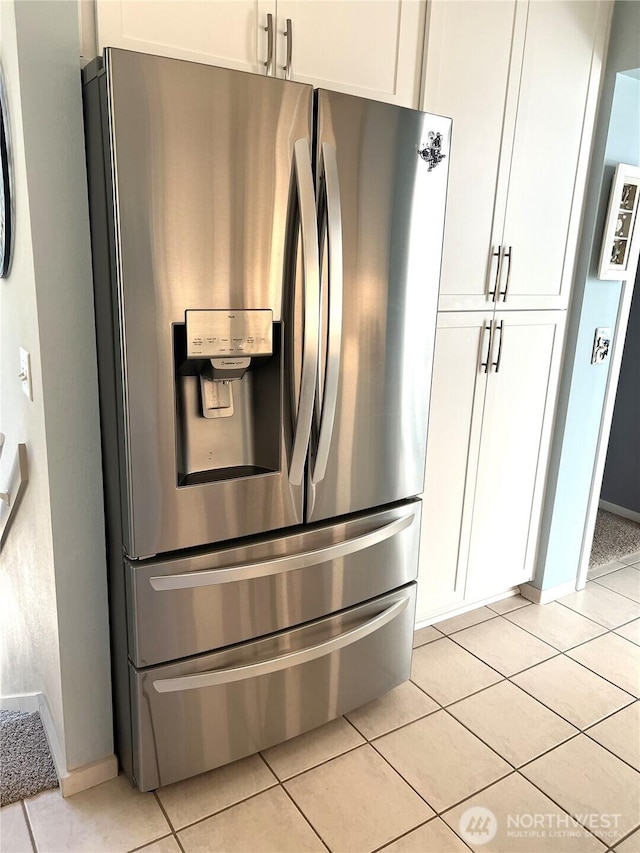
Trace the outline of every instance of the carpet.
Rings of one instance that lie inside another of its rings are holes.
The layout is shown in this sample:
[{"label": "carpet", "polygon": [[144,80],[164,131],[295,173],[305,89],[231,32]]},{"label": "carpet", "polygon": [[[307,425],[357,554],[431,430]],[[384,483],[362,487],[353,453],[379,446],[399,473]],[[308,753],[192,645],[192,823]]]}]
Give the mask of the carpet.
[{"label": "carpet", "polygon": [[0,805],[4,806],[19,800],[32,796],[38,792],[58,786],[58,780],[39,713],[9,710],[0,710]]},{"label": "carpet", "polygon": [[609,512],[598,509],[593,542],[590,556],[589,567],[594,568],[629,555],[640,550],[640,524]]}]

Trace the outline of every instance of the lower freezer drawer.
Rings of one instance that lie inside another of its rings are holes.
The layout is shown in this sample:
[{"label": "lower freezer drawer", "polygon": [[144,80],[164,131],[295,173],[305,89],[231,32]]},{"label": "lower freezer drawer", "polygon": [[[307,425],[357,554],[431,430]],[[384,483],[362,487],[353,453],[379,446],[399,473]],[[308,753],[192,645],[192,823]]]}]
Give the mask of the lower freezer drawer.
[{"label": "lower freezer drawer", "polygon": [[325,723],[376,698],[409,678],[410,674],[415,607],[415,582],[397,591],[297,629],[182,662],[141,671],[130,665],[132,706],[134,779],[141,791],[149,790],[207,771],[283,741]]}]

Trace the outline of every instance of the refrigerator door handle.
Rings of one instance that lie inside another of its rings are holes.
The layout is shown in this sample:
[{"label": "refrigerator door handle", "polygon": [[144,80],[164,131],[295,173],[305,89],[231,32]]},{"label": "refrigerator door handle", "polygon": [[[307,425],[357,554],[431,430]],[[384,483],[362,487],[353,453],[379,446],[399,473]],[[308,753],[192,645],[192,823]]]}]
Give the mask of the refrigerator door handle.
[{"label": "refrigerator door handle", "polygon": [[177,692],[226,684],[273,673],[315,660],[328,655],[360,640],[380,629],[401,614],[409,604],[411,597],[407,595],[370,620],[335,637],[312,646],[260,662],[174,678],[160,679],[153,682],[153,687],[158,693]]},{"label": "refrigerator door handle", "polygon": [[319,326],[319,244],[313,178],[308,139],[302,138],[294,143],[294,165],[302,239],[304,287],[304,315],[303,348],[300,393],[289,473],[290,484],[301,485],[303,477],[306,456],[311,431],[318,364]]},{"label": "refrigerator door handle", "polygon": [[416,517],[412,512],[374,530],[353,538],[323,548],[275,558],[270,560],[218,569],[204,570],[164,576],[152,576],[148,581],[155,591],[168,591],[207,586],[254,579],[283,573],[337,559],[378,544],[396,535],[411,525]]},{"label": "refrigerator door handle", "polygon": [[319,417],[319,428],[317,449],[312,474],[312,483],[316,484],[324,478],[330,449],[337,403],[342,341],[343,283],[343,254],[342,221],[339,178],[335,148],[325,142],[322,146],[322,168],[326,197],[326,209],[328,252],[328,279],[329,283],[328,306],[328,335],[327,352],[323,394],[319,386],[316,393],[317,405],[322,401],[322,408]]}]

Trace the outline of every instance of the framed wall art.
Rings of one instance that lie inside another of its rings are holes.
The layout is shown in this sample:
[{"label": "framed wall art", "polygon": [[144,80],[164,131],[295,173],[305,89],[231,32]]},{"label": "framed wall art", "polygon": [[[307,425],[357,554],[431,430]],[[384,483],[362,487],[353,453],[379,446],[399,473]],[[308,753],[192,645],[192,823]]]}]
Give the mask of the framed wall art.
[{"label": "framed wall art", "polygon": [[598,278],[605,280],[624,280],[635,276],[640,244],[640,227],[638,227],[638,211],[640,204],[640,167],[620,163],[616,168],[614,175],[605,224],[604,234],[598,270]]}]

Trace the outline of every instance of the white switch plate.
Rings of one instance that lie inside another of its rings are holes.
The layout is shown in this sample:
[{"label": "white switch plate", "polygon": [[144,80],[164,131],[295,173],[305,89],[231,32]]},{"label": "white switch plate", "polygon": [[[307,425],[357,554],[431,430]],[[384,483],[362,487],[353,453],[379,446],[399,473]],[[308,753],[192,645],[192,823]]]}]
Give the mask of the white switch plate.
[{"label": "white switch plate", "polygon": [[601,363],[608,357],[611,343],[611,328],[603,327],[598,327],[595,331],[591,362],[593,364]]},{"label": "white switch plate", "polygon": [[31,401],[33,400],[31,368],[30,361],[30,353],[21,347],[20,350],[20,369],[19,378],[21,381],[22,389],[25,394]]}]

